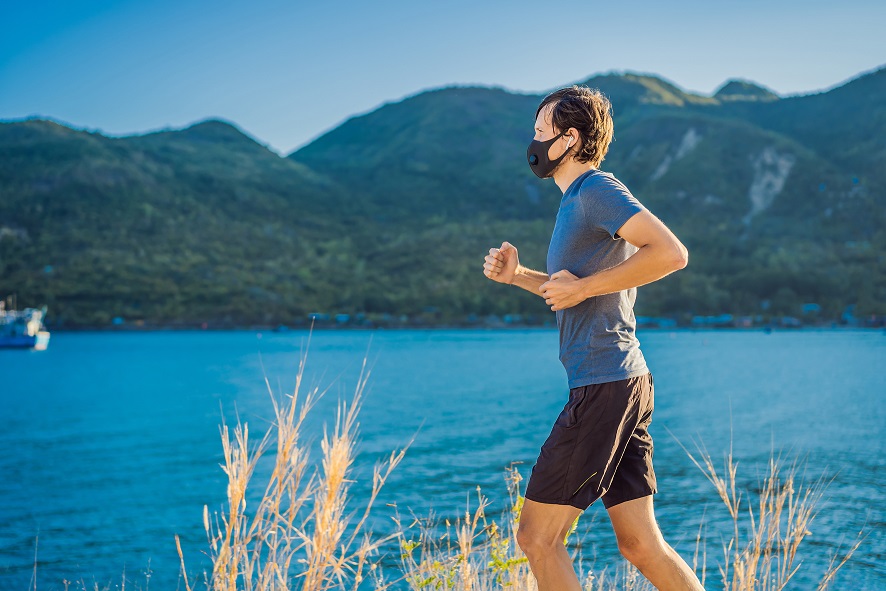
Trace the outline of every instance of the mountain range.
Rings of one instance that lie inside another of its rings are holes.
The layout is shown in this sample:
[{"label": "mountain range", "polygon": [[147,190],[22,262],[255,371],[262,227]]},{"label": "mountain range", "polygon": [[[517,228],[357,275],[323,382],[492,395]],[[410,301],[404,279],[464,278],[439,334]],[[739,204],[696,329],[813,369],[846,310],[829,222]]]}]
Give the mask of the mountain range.
[{"label": "mountain range", "polygon": [[[305,324],[309,316],[377,324],[397,322],[465,324],[493,315],[551,324],[554,316],[539,296],[488,280],[481,270],[488,249],[506,240],[518,246],[522,264],[542,270],[561,195],[552,180],[537,180],[524,161],[537,107],[544,94],[515,93],[501,88],[453,86],[422,92],[353,118],[283,158],[227,121],[210,119],[184,129],[113,138],[39,118],[0,122],[0,295],[15,293],[21,307],[47,305],[50,326],[183,325]],[[784,97],[746,80],[730,80],[710,97],[688,92],[655,75],[610,72],[578,83],[602,90],[612,101],[616,136],[601,167],[625,182],[634,195],[678,235],[691,252],[687,268],[638,290],[637,315],[675,318],[683,324],[700,315],[745,315],[763,322],[786,315],[814,322],[863,319],[881,323],[886,311],[886,72],[882,67],[822,93]]]}]

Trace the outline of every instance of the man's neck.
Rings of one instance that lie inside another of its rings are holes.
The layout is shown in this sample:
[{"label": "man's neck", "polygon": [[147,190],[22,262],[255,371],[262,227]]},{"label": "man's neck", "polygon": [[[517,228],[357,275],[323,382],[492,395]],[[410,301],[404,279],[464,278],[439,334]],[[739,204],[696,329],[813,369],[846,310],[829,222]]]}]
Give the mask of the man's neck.
[{"label": "man's neck", "polygon": [[571,184],[582,174],[594,168],[590,163],[580,163],[571,158],[569,161],[562,164],[553,176],[555,182],[560,189],[564,194]]}]

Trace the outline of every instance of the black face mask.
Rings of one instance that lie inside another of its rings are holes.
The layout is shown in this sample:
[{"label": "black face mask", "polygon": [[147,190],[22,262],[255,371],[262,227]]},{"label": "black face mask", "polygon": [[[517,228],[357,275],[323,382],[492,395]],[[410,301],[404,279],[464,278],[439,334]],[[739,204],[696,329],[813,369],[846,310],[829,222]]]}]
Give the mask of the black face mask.
[{"label": "black face mask", "polygon": [[532,140],[527,150],[527,158],[532,171],[537,176],[542,179],[549,178],[556,167],[563,159],[569,151],[569,148],[559,157],[554,160],[550,160],[548,156],[548,151],[554,142],[569,130],[565,130],[556,136],[546,141]]}]

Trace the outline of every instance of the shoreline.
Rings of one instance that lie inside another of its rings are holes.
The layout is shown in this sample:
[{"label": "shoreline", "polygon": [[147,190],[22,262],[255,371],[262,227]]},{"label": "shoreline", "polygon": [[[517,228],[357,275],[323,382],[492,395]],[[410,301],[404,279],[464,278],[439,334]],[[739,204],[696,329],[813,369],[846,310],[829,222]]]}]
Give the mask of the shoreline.
[{"label": "shoreline", "polygon": [[[522,330],[558,331],[556,324],[544,325],[514,324],[488,325],[441,324],[415,325],[323,325],[287,327],[281,330],[278,326],[262,325],[210,326],[205,327],[197,326],[166,325],[138,326],[134,325],[120,326],[111,326],[46,327],[52,332],[61,333],[92,332],[132,332],[251,332],[256,331],[283,334],[290,332],[307,332],[311,330],[336,331],[411,330]],[[670,327],[648,326],[637,327],[637,332],[795,332],[802,331],[809,332],[886,331],[886,327],[876,326],[824,325],[804,325],[802,326],[680,326]]]}]

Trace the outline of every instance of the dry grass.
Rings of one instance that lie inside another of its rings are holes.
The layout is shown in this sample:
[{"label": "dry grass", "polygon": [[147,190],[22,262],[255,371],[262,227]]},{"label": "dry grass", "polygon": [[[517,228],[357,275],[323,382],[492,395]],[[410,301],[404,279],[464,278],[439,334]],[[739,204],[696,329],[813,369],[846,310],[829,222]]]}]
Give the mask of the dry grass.
[{"label": "dry grass", "polygon": [[[400,563],[412,590],[448,589],[484,591],[490,589],[508,588],[516,591],[536,588],[528,562],[515,542],[522,498],[519,494],[520,475],[515,468],[510,468],[508,474],[509,509],[499,522],[488,521],[485,512],[488,502],[477,487],[478,505],[472,512],[469,504],[463,517],[457,518],[454,526],[447,518],[442,529],[432,515],[426,519],[415,518],[405,530],[399,518],[395,519],[401,538]],[[411,537],[409,531],[418,526],[418,537]]]},{"label": "dry grass", "polygon": [[[205,575],[201,585],[214,591],[256,590],[267,591],[296,589],[315,590],[357,588],[369,578],[380,591],[392,584],[384,582],[373,557],[381,546],[398,534],[376,537],[363,529],[379,492],[388,476],[404,456],[407,446],[374,467],[372,491],[357,522],[352,524],[353,513],[346,512],[358,424],[356,420],[369,372],[364,361],[354,397],[350,404],[339,402],[333,434],[325,432],[321,443],[322,462],[309,476],[309,447],[301,442],[304,419],[322,394],[316,387],[299,403],[306,354],[301,360],[294,391],[282,403],[277,401],[269,385],[275,418],[271,427],[258,442],[250,440],[249,427],[238,420],[232,435],[227,425],[221,427],[224,452],[224,470],[228,478],[227,507],[220,515],[204,507],[203,519],[213,564],[212,572]],[[247,511],[247,491],[258,463],[273,443],[276,447],[272,468],[261,498],[253,510]],[[194,588],[186,576],[185,561],[176,535],[185,587],[190,591]]]},{"label": "dry grass", "polygon": [[[405,530],[400,519],[396,520],[401,537],[401,564],[411,590],[426,591],[445,589],[456,591],[484,591],[496,589],[506,589],[510,591],[537,591],[537,585],[525,555],[517,544],[516,537],[523,498],[519,493],[522,477],[513,465],[506,470],[506,479],[510,502],[498,522],[488,520],[485,511],[489,501],[478,490],[478,506],[472,512],[469,505],[463,517],[457,518],[454,524],[445,519],[445,528],[438,527],[432,516],[426,519],[415,518]],[[610,576],[607,571],[593,571],[573,550],[573,558],[586,591],[598,591],[614,589],[625,591],[642,589],[638,571],[627,562],[616,566],[614,574]],[[571,538],[578,533],[578,518],[563,543],[568,546]],[[417,525],[419,530],[417,537],[410,537],[409,530]]]},{"label": "dry grass", "polygon": [[[713,485],[726,508],[732,524],[732,537],[723,546],[723,559],[718,568],[725,591],[779,591],[787,587],[801,566],[797,559],[800,546],[810,533],[810,527],[817,513],[816,508],[828,483],[821,477],[810,483],[805,483],[798,478],[799,468],[795,460],[786,470],[782,461],[770,455],[767,473],[755,498],[743,503],[744,492],[737,485],[737,465],[731,447],[724,459],[723,476],[717,471],[709,453],[700,444],[696,444],[698,458],[681,445],[691,460]],[[862,533],[837,565],[835,554],[815,589],[821,591],[828,589],[838,571],[851,557],[863,541]],[[705,573],[701,573],[703,585]]]},{"label": "dry grass", "polygon": [[[505,475],[510,502],[498,521],[487,519],[488,502],[477,488],[477,507],[445,525],[430,518],[414,518],[406,527],[397,513],[395,531],[382,537],[365,530],[366,522],[381,487],[405,454],[408,445],[374,467],[372,491],[356,524],[347,510],[351,468],[356,455],[357,416],[368,374],[365,359],[352,403],[339,402],[333,434],[323,433],[321,462],[309,476],[308,446],[300,443],[305,417],[321,395],[316,388],[298,405],[306,354],[300,364],[294,392],[280,402],[271,394],[276,421],[257,442],[250,439],[248,426],[238,421],[232,432],[224,423],[221,429],[228,486],[228,504],[224,511],[212,513],[204,506],[204,519],[213,567],[198,584],[213,591],[269,591],[299,589],[305,591],[368,588],[381,591],[399,582],[416,591],[485,591],[495,589],[530,591],[537,590],[527,559],[515,541],[522,504],[520,473],[511,465]],[[723,544],[723,558],[717,568],[725,591],[774,591],[785,589],[799,570],[798,551],[815,517],[815,509],[826,485],[821,478],[809,485],[798,480],[796,463],[786,470],[774,457],[769,463],[767,475],[756,497],[741,489],[731,448],[721,476],[707,451],[697,446],[698,458],[687,450],[689,457],[715,487],[731,522],[732,537]],[[641,591],[653,588],[627,561],[596,571],[572,553],[581,582],[587,591]],[[272,445],[276,447],[269,478],[255,507],[247,508],[246,498],[257,464]],[[378,551],[388,543],[399,545],[399,577],[386,582]],[[860,538],[837,564],[835,555],[817,587],[825,591],[861,543]],[[693,564],[704,585],[707,574],[707,552],[700,527]],[[578,518],[564,544],[577,532]],[[185,588],[192,591],[194,585],[185,577]],[[184,575],[186,562],[178,545]]]}]

